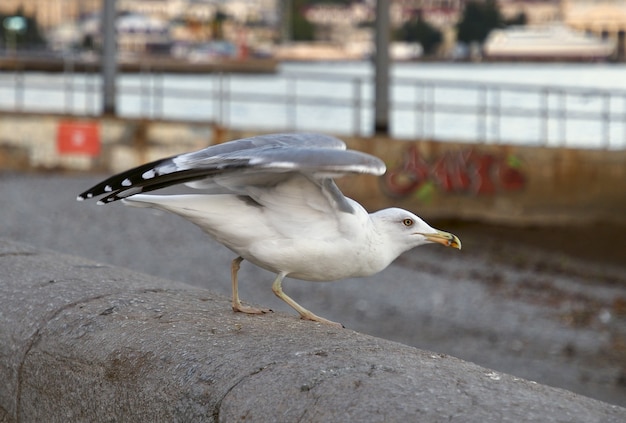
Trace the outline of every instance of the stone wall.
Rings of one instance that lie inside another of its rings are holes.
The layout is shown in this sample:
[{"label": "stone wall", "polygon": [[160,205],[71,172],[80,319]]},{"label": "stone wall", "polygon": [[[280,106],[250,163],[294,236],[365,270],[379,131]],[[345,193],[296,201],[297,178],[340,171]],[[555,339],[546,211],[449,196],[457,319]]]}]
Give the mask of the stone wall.
[{"label": "stone wall", "polygon": [[[591,150],[486,144],[439,142],[429,140],[403,141],[386,138],[366,138],[342,137],[349,147],[377,155],[387,163],[388,171],[384,177],[361,176],[347,177],[337,181],[345,193],[361,202],[371,210],[395,205],[413,210],[428,218],[468,219],[515,224],[557,224],[606,222],[626,224],[626,196],[623,189],[626,178],[626,150]],[[136,120],[111,118],[81,118],[62,116],[0,113],[0,166],[4,169],[49,169],[116,172],[163,157],[202,148],[211,144],[254,135],[259,132],[229,130],[205,123]],[[90,145],[96,137],[98,148]]]}]

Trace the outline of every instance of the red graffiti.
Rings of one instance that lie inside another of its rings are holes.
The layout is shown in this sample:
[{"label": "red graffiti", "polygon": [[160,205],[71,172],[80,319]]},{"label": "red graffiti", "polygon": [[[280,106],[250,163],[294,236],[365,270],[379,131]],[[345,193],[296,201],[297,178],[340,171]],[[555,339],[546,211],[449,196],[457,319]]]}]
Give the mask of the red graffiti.
[{"label": "red graffiti", "polygon": [[479,195],[491,195],[503,191],[507,192],[521,190],[525,185],[525,176],[519,169],[519,160],[512,156],[506,157],[500,157],[487,153],[483,153],[470,149],[444,153],[433,161],[428,161],[422,157],[415,145],[408,149],[403,162],[400,166],[387,172],[384,178],[384,188],[387,193],[394,196],[403,197],[415,192],[427,183],[433,184],[438,190],[448,193],[461,193]]}]

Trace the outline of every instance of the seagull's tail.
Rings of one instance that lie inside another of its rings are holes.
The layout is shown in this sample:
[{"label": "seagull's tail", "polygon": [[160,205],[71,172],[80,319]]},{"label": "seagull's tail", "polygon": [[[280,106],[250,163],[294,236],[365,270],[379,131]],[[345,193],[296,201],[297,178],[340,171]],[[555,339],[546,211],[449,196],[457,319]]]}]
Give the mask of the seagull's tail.
[{"label": "seagull's tail", "polygon": [[182,216],[195,222],[198,219],[206,220],[210,216],[216,216],[231,215],[234,207],[238,206],[241,202],[236,196],[226,195],[206,195],[198,194],[176,195],[155,195],[137,194],[122,200],[123,204],[136,207],[145,207],[158,209],[174,213]]},{"label": "seagull's tail", "polygon": [[[136,207],[146,207],[174,213],[194,223],[202,228],[210,234],[215,233],[210,229],[223,225],[225,220],[233,219],[233,210],[241,207],[242,202],[237,196],[231,195],[204,195],[198,194],[176,195],[155,195],[137,194],[126,198],[122,199],[123,204]],[[247,216],[245,213],[242,218],[247,220]]]},{"label": "seagull's tail", "polygon": [[204,212],[202,205],[202,195],[155,195],[137,194],[121,200],[124,205],[142,208],[151,208],[174,213],[182,216],[193,221],[198,216],[202,216]]}]

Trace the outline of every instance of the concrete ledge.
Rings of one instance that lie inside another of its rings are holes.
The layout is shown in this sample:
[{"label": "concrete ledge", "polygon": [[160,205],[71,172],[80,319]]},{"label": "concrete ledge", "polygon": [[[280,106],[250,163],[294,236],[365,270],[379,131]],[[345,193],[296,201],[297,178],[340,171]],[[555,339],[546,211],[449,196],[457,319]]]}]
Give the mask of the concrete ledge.
[{"label": "concrete ledge", "polygon": [[0,422],[61,421],[282,421],[375,421],[552,422],[620,422],[626,420],[626,409],[493,371],[447,356],[428,352],[353,332],[302,321],[291,315],[276,313],[264,316],[249,316],[230,312],[229,300],[204,290],[0,239],[0,381]]}]

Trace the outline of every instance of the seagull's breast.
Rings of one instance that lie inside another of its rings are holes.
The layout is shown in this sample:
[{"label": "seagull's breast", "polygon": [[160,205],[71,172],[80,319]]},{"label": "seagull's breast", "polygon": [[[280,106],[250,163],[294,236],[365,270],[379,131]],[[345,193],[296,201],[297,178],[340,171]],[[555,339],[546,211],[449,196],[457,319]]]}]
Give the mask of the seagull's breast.
[{"label": "seagull's breast", "polygon": [[246,259],[261,267],[276,273],[286,272],[289,277],[311,281],[332,281],[352,277],[367,276],[376,273],[386,267],[385,257],[379,253],[378,246],[370,231],[368,220],[346,213],[340,221],[345,226],[340,230],[336,227],[337,222],[333,220],[305,226],[291,232],[289,236],[279,235],[269,239],[260,240],[249,245],[247,250],[239,253]]},{"label": "seagull's breast", "polygon": [[285,272],[289,277],[312,281],[331,281],[351,277],[368,276],[381,270],[389,263],[382,252],[368,215],[361,207],[354,213],[338,212],[334,215],[309,209],[296,210],[292,208],[283,211],[262,206],[243,196],[225,194],[221,195],[135,195],[124,201],[132,205],[153,207],[175,213],[193,222],[219,242],[247,260],[265,269],[276,273]]},{"label": "seagull's breast", "polygon": [[358,248],[353,244],[343,241],[313,241],[309,239],[294,239],[290,240],[268,240],[253,246],[241,254],[246,259],[261,267],[276,273],[286,272],[289,277],[311,281],[332,281],[352,277],[363,276],[375,273],[371,268],[371,262],[367,256],[366,251]]}]

